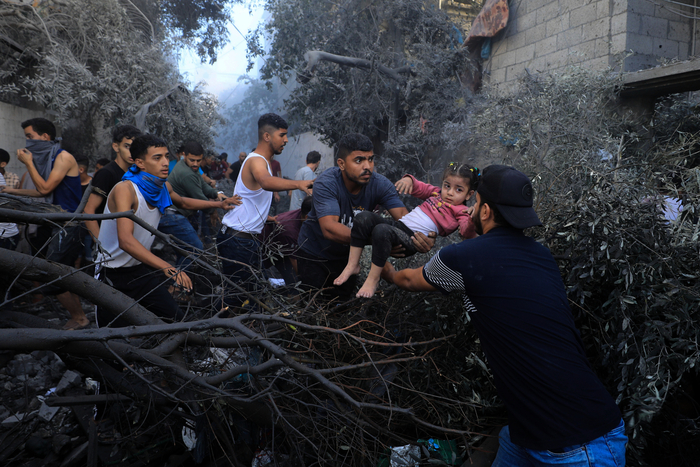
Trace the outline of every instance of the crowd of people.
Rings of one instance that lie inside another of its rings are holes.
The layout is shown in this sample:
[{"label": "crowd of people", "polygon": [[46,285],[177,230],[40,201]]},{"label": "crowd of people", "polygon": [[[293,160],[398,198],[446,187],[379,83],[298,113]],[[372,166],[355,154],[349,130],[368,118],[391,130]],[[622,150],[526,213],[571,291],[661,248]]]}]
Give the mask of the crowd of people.
[{"label": "crowd of people", "polygon": [[[157,315],[170,320],[183,319],[172,289],[191,290],[193,285],[188,273],[192,257],[205,247],[197,223],[206,224],[199,212],[213,208],[224,210],[214,246],[222,259],[224,277],[251,292],[258,284],[249,278],[264,267],[264,239],[276,236],[281,261],[275,261],[286,282],[300,282],[303,288],[321,289],[329,300],[373,297],[381,278],[407,291],[461,293],[465,309],[475,327],[493,373],[495,385],[509,412],[509,425],[502,429],[495,466],[568,465],[624,466],[626,438],[619,409],[589,365],[570,310],[560,272],[549,250],[522,232],[541,223],[533,208],[533,189],[528,177],[511,167],[492,165],[483,170],[455,162],[446,167],[440,185],[432,186],[408,174],[394,183],[376,172],[373,142],[362,134],[346,134],[337,143],[335,165],[317,175],[321,156],[312,150],[293,180],[283,178],[275,156],[282,153],[288,141],[286,120],[275,114],[265,114],[258,120],[258,144],[229,167],[223,159],[214,160],[198,142],[186,142],[172,164],[166,141],[124,124],[113,132],[114,160],[107,162],[89,179],[88,166],[60,147],[54,126],[46,119],[32,119],[22,124],[28,144],[16,154],[28,172],[22,180],[4,170],[9,160],[8,151],[0,151],[0,183],[6,193],[43,198],[69,212],[75,212],[81,203],[83,187],[92,186],[83,212],[93,214],[131,211],[150,226],[177,237],[191,247],[190,255],[179,254],[173,265],[151,252],[154,234],[126,217],[85,222],[85,226],[45,227],[36,250],[50,260],[72,266],[83,247],[86,232],[99,245],[96,277],[136,300]],[[438,251],[423,267],[396,271],[387,258],[431,251],[437,235],[448,235],[458,230],[464,240]],[[74,330],[89,324],[77,297],[69,291],[41,289],[43,293],[54,293],[72,316],[65,328]],[[372,245],[371,267],[365,283],[355,292],[363,246]],[[0,248],[15,248],[19,234],[15,224],[0,224]],[[120,326],[128,324],[105,310],[97,309],[98,326]],[[215,189],[217,178],[228,177],[235,183],[232,197]],[[280,192],[291,192],[291,211],[276,212]],[[244,304],[241,295],[231,294],[222,306],[233,312]],[[404,193],[425,201],[409,213],[400,197]]]}]

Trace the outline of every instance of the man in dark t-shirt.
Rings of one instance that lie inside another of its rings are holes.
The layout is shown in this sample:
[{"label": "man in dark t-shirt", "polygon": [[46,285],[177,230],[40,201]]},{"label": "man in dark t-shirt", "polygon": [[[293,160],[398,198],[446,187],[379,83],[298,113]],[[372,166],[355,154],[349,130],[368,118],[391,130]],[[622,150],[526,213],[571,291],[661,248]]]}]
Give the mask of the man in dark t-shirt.
[{"label": "man in dark t-shirt", "polygon": [[[304,285],[317,288],[334,287],[332,294],[342,299],[350,298],[355,286],[356,274],[341,286],[333,286],[333,282],[345,268],[348,259],[351,230],[355,213],[367,210],[373,210],[380,204],[396,221],[409,212],[399,198],[395,187],[387,178],[374,172],[374,159],[373,144],[369,138],[360,134],[347,134],[338,143],[337,167],[327,169],[313,183],[313,208],[302,226],[299,237],[300,252],[298,262],[299,274]],[[429,251],[435,241],[418,232],[414,239],[418,251],[423,252]]]},{"label": "man in dark t-shirt", "polygon": [[436,254],[424,267],[399,271],[385,270],[384,278],[407,290],[422,291],[462,292],[464,307],[475,327],[493,375],[496,387],[508,410],[509,424],[500,432],[500,447],[493,466],[534,465],[618,466],[624,465],[626,437],[619,409],[588,363],[579,333],[575,326],[558,266],[548,249],[523,233],[524,228],[541,224],[532,206],[532,187],[527,177],[511,167],[495,165],[485,169],[476,194],[477,202],[472,216],[479,237],[446,247]]},{"label": "man in dark t-shirt", "polygon": [[[141,135],[141,131],[137,128],[131,125],[121,125],[114,130],[112,137],[113,140],[112,147],[116,154],[116,159],[99,170],[94,174],[92,182],[92,190],[84,210],[84,214],[102,214],[109,193],[116,184],[120,182],[125,173],[133,163],[133,159],[131,158],[130,147],[134,138]],[[94,239],[98,239],[100,224],[98,221],[85,221],[85,226],[87,227]]]},{"label": "man in dark t-shirt", "polygon": [[225,174],[225,176],[230,178],[235,184],[237,180],[243,162],[247,156],[247,152],[239,152],[239,156],[237,161],[230,165]]}]

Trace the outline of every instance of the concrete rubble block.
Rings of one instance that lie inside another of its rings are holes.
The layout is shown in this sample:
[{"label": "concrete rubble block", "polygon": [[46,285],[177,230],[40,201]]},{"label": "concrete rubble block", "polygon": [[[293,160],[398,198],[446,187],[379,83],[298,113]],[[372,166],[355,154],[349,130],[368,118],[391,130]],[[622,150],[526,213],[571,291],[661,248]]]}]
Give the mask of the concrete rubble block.
[{"label": "concrete rubble block", "polygon": [[71,438],[70,436],[63,434],[58,434],[53,437],[52,442],[54,453],[59,454],[64,451],[70,448]]},{"label": "concrete rubble block", "polygon": [[37,416],[47,422],[51,421],[56,414],[60,409],[60,407],[49,407],[46,403],[42,402]]},{"label": "concrete rubble block", "polygon": [[82,380],[81,376],[77,373],[67,369],[57,386],[55,391],[59,394],[62,394],[65,390],[71,387],[80,385]]},{"label": "concrete rubble block", "polygon": [[35,376],[40,371],[40,364],[32,355],[26,354],[18,354],[8,365],[8,374],[17,378],[24,377],[23,382],[26,378]]},{"label": "concrete rubble block", "polygon": [[32,412],[28,413],[19,413],[12,415],[8,417],[0,423],[0,427],[4,428],[8,428],[16,425],[24,421],[31,419],[38,412]]}]

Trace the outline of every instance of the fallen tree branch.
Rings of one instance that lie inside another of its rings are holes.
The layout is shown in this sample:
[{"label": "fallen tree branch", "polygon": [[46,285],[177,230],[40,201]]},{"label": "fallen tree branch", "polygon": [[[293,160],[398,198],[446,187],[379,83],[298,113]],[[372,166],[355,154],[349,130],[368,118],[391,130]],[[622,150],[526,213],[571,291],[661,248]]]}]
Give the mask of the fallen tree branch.
[{"label": "fallen tree branch", "polygon": [[407,79],[401,74],[407,74],[411,75],[415,73],[410,66],[405,66],[393,69],[381,64],[374,64],[369,60],[332,54],[327,52],[319,51],[308,51],[303,55],[307,61],[307,65],[302,74],[299,75],[297,79],[304,84],[310,81],[314,73],[317,66],[320,61],[327,61],[341,65],[368,70],[376,69],[379,72],[399,83],[404,83]]}]

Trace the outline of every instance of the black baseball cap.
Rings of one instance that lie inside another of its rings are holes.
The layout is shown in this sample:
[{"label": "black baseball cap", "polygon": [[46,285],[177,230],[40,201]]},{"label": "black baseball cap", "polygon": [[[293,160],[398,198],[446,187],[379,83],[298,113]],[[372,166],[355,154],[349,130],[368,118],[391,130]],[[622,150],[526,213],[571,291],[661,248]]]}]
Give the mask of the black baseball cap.
[{"label": "black baseball cap", "polygon": [[523,229],[542,224],[533,208],[533,190],[531,182],[526,175],[512,167],[503,165],[492,165],[483,169],[477,192],[482,200],[495,204],[499,211],[510,225],[519,229]]}]

